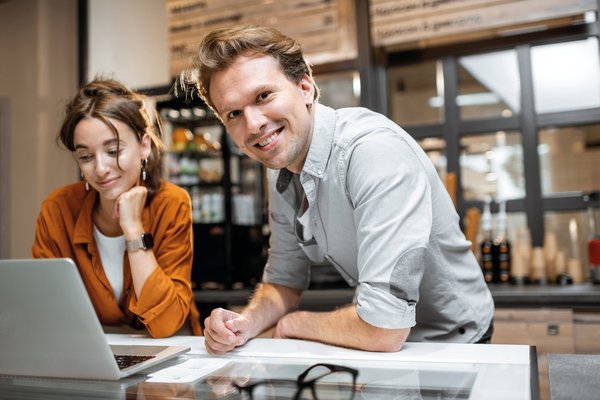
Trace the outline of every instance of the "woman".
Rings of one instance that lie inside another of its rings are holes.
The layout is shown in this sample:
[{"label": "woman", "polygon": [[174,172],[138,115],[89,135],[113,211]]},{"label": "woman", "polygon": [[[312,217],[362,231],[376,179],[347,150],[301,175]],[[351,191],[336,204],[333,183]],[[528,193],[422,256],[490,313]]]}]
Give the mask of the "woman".
[{"label": "woman", "polygon": [[161,179],[161,151],[164,147],[152,122],[156,112],[148,107],[143,97],[114,80],[96,80],[83,87],[68,105],[57,142],[72,152],[84,181],[58,188],[43,202],[37,222],[32,254],[37,258],[69,257],[75,261],[99,318],[109,332],[146,328],[151,337],[165,337],[178,333],[202,334],[191,286],[191,273],[193,253],[191,203],[186,191]]}]

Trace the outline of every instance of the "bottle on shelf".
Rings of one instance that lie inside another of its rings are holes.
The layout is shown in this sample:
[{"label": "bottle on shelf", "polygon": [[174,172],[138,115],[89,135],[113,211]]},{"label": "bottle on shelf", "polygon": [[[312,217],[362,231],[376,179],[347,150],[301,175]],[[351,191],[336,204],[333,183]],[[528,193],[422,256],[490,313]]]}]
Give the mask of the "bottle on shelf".
[{"label": "bottle on shelf", "polygon": [[190,192],[192,203],[192,219],[194,223],[200,222],[202,218],[201,209],[202,211],[202,195],[198,187],[193,186]]},{"label": "bottle on shelf", "polygon": [[482,224],[483,239],[480,245],[480,259],[483,275],[486,283],[492,283],[494,279],[494,246],[492,228],[491,205],[491,197],[486,197],[484,204],[484,208],[481,220]]},{"label": "bottle on shelf", "polygon": [[569,285],[573,283],[571,276],[566,272],[566,262],[565,253],[559,250],[556,255],[555,264],[555,271],[556,275],[555,279],[555,283],[560,286]]},{"label": "bottle on shelf", "polygon": [[494,248],[492,254],[495,256],[493,261],[494,267],[494,282],[505,283],[510,283],[511,259],[511,246],[507,236],[507,227],[506,204],[505,200],[499,203],[498,223],[497,230],[498,232],[493,244]]},{"label": "bottle on shelf", "polygon": [[524,226],[519,226],[512,229],[513,244],[511,251],[511,275],[510,280],[512,284],[519,285],[525,285],[530,283],[530,277],[531,265],[530,265],[532,249],[531,248],[531,240],[528,228]]},{"label": "bottle on shelf", "polygon": [[188,128],[178,127],[173,130],[171,136],[171,144],[170,151],[174,153],[180,153],[186,151],[188,147],[193,140],[193,133]]}]

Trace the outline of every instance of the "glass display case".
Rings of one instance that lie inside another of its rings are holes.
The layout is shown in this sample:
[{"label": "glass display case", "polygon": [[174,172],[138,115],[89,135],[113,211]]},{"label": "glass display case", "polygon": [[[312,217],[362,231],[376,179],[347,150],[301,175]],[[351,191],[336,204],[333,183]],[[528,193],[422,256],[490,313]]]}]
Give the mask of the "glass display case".
[{"label": "glass display case", "polygon": [[212,111],[198,99],[179,100],[175,98],[157,103],[164,138],[167,149],[164,159],[164,173],[166,179],[186,189],[191,196],[194,239],[194,263],[192,275],[193,286],[200,289],[224,289],[254,286],[260,278],[265,260],[265,241],[263,223],[265,214],[263,202],[263,171],[261,166],[241,153],[229,138],[224,128]]},{"label": "glass display case", "polygon": [[[190,345],[191,351],[175,360],[150,368],[144,373],[115,382],[109,382],[23,377],[0,377],[0,393],[35,399],[49,398],[50,393],[56,397],[187,399],[270,399],[353,400],[364,399],[383,400],[387,399],[438,400],[444,399],[499,400],[539,400],[538,372],[535,347],[523,345],[485,345],[430,343],[406,343],[400,352],[384,353],[359,351],[300,340],[258,338],[231,352],[221,356],[211,356],[205,352],[203,338],[181,336],[161,340],[110,335],[111,343],[174,343]],[[253,397],[246,395],[251,390]]]},{"label": "glass display case", "polygon": [[[301,391],[299,399],[312,399],[310,391],[314,388],[315,398],[347,400],[354,399],[369,399],[378,400],[407,398],[415,400],[438,399],[469,399],[478,373],[478,367],[469,364],[451,368],[433,363],[416,363],[344,360],[335,361],[333,365],[348,368],[359,372],[354,383],[351,375],[344,370],[331,372],[313,381],[311,386]],[[205,377],[197,387],[202,394],[202,398],[213,399],[236,399],[239,391],[236,385],[242,388],[254,385],[253,399],[293,399],[298,388],[295,381],[302,373],[317,365],[317,361],[275,358],[262,360],[236,359],[231,361],[223,367]],[[311,378],[308,374],[307,381]]]}]

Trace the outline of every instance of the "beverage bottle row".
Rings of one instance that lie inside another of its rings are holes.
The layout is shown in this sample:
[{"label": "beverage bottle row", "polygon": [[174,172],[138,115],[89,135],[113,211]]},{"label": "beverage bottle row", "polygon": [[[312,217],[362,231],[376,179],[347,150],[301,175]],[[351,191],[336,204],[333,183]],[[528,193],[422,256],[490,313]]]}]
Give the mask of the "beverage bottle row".
[{"label": "beverage bottle row", "polygon": [[506,202],[502,200],[499,204],[499,212],[497,218],[497,232],[495,236],[492,229],[491,198],[487,198],[484,204],[484,209],[482,219],[483,240],[480,244],[480,262],[485,281],[488,283],[506,283],[510,282],[511,258],[511,246],[507,237],[506,216]]}]

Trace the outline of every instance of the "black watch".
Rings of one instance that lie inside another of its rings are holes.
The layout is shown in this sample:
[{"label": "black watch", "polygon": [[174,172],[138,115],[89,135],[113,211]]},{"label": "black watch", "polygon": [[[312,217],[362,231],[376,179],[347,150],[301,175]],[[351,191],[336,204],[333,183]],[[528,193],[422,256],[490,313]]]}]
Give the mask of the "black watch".
[{"label": "black watch", "polygon": [[145,250],[153,248],[154,243],[152,234],[148,232],[142,234],[140,238],[135,240],[126,240],[126,250],[129,252],[133,252],[137,251],[141,249]]}]

